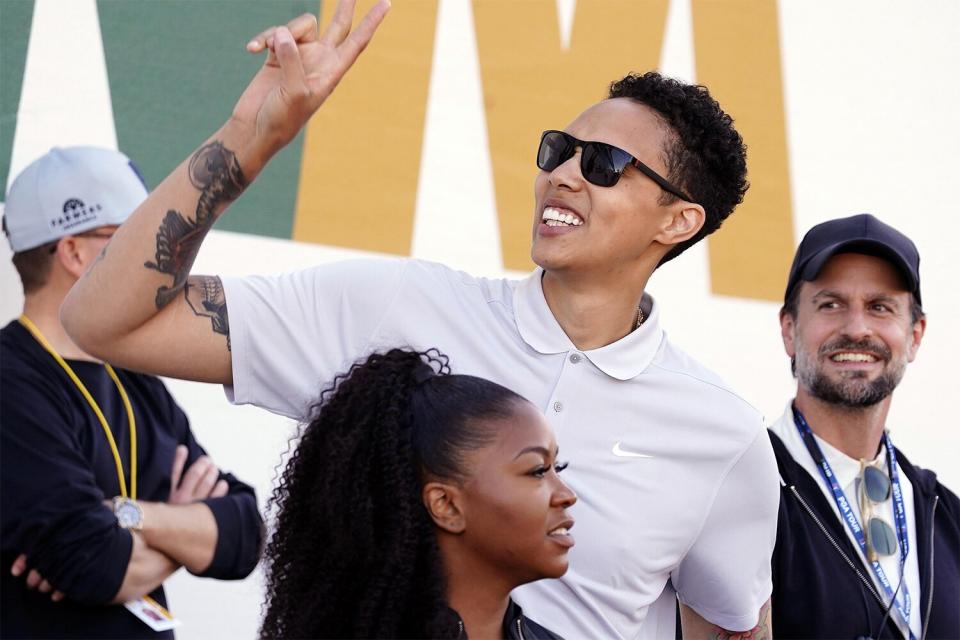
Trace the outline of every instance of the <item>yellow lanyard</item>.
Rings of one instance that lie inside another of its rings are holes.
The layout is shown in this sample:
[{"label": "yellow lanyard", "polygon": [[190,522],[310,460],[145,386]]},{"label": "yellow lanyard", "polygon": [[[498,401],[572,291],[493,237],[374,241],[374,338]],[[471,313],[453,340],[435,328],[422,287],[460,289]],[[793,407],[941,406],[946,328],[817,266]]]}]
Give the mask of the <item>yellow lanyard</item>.
[{"label": "yellow lanyard", "polygon": [[104,363],[105,369],[117,387],[127,414],[130,433],[130,495],[127,494],[125,478],[120,455],[113,435],[109,425],[98,404],[67,362],[56,352],[33,322],[25,315],[21,315],[18,320],[50,354],[68,375],[82,394],[96,415],[102,426],[111,449],[114,459],[119,482],[121,496],[136,499],[137,485],[136,425],[131,402],[114,369],[109,364]]}]

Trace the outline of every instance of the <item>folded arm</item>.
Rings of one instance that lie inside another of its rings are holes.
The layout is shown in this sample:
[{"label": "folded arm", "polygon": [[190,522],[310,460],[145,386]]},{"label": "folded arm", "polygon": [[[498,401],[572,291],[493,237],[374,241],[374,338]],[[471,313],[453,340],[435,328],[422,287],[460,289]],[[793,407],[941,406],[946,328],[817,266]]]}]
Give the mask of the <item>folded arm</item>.
[{"label": "folded arm", "polygon": [[257,510],[256,499],[252,488],[228,474],[220,474],[216,484],[199,488],[205,491],[211,486],[216,487],[206,496],[185,504],[149,502],[141,504],[144,514],[143,540],[152,548],[172,558],[196,575],[221,579],[238,579],[246,577],[253,569],[258,561],[264,534],[262,521]]},{"label": "folded arm", "polygon": [[132,540],[131,552],[122,583],[112,600],[111,604],[117,604],[137,599],[150,593],[158,587],[173,573],[179,568],[180,564],[161,552],[150,547],[145,541],[141,535],[135,532],[128,532]]},{"label": "folded arm", "polygon": [[[139,598],[150,593],[158,587],[173,573],[180,567],[178,563],[160,551],[150,548],[140,534],[133,532],[123,532],[131,536],[130,553],[119,588],[110,600],[109,604],[118,604]],[[21,552],[11,567],[11,574],[15,576],[24,576],[24,586],[29,589],[36,589],[42,593],[50,593],[53,601],[62,600],[66,595],[43,576],[37,568],[31,568],[29,557]],[[81,601],[85,600],[84,594],[75,592],[74,598]],[[103,604],[99,601],[86,599],[89,604]]]},{"label": "folded arm", "polygon": [[[190,468],[197,472],[185,476],[183,490],[177,492],[180,497],[187,496],[186,502],[180,504],[139,501],[145,517],[141,531],[125,531],[112,528],[107,535],[123,537],[130,536],[129,555],[121,584],[110,602],[121,603],[149,594],[182,565],[194,574],[225,578],[241,578],[247,576],[256,564],[262,532],[262,524],[255,508],[255,499],[251,489],[231,476],[221,479],[216,466],[203,464],[209,459],[204,459]],[[51,594],[52,599],[59,600],[65,596],[57,585],[47,580],[41,571],[31,565],[30,558],[25,554],[20,554],[10,569],[14,576],[23,575],[28,588]],[[223,545],[219,537],[218,519],[214,514],[215,509],[220,515],[235,538],[248,539],[245,550],[224,551],[224,547],[235,548],[237,543]],[[105,558],[104,566],[123,560],[126,546],[122,545],[115,558]],[[56,566],[47,566],[52,575],[63,575]],[[227,559],[212,567],[218,552]],[[207,482],[207,468],[214,470],[213,481]],[[107,502],[101,508],[108,512],[107,518],[114,518]],[[246,519],[232,514],[245,512]],[[234,496],[228,496],[228,488],[233,490]]]},{"label": "folded arm", "polygon": [[264,527],[253,488],[229,473],[222,472],[195,438],[185,414],[170,395],[166,394],[171,425],[180,443],[175,450],[170,471],[170,491],[166,503],[151,503],[145,506],[144,535],[149,544],[174,558],[196,575],[220,579],[240,579],[248,576],[258,562],[264,537]]},{"label": "folded arm", "polygon": [[118,598],[146,593],[157,587],[178,565],[158,552],[149,550],[143,542],[119,527],[112,511],[104,505],[105,498],[87,461],[82,456],[82,445],[63,425],[66,420],[56,402],[42,402],[43,395],[36,392],[45,382],[22,374],[3,378],[4,394],[36,402],[5,402],[0,450],[3,490],[2,520],[4,550],[27,556],[9,568],[15,575],[24,573],[27,586],[40,587],[45,580],[50,589],[62,592],[68,598],[86,604],[106,604]]},{"label": "folded arm", "polygon": [[170,500],[178,504],[141,503],[145,511],[144,532],[121,530],[92,469],[80,437],[73,429],[62,387],[41,372],[4,366],[0,380],[5,394],[0,449],[3,545],[4,552],[16,557],[9,569],[14,576],[23,576],[25,587],[91,605],[125,601],[153,591],[182,564],[195,573],[223,578],[245,577],[256,564],[263,529],[252,488],[228,474],[222,474],[194,440],[185,415],[167,393],[169,409],[162,417],[182,442],[172,460]]},{"label": "folded arm", "polygon": [[217,523],[209,507],[201,502],[185,505],[172,505],[154,502],[145,502],[141,504],[144,514],[144,526],[139,536],[150,549],[174,559],[193,573],[201,573],[208,568],[213,558],[218,536]]}]

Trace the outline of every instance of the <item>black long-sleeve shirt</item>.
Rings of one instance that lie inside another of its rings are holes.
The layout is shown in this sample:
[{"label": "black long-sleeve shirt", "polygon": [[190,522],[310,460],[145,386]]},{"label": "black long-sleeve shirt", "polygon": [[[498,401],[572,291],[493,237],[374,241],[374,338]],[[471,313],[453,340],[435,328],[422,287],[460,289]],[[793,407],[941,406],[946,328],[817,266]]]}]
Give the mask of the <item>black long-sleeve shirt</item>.
[{"label": "black long-sleeve shirt", "polygon": [[[102,502],[120,494],[115,462],[102,426],[83,396],[59,365],[16,320],[0,330],[0,539],[2,554],[0,593],[0,634],[4,637],[87,637],[160,638],[173,636],[155,632],[120,605],[110,605],[121,585],[132,551],[131,533],[119,527],[113,514]],[[177,445],[185,444],[189,451],[186,468],[205,453],[191,433],[188,420],[159,379],[119,369],[117,373],[132,403],[137,427],[138,500],[163,502],[169,498],[171,465]],[[229,474],[220,474],[230,484],[228,496],[206,500],[217,522],[218,538],[213,560],[202,576],[224,579],[241,579],[250,573],[258,560],[263,528],[253,489]],[[130,490],[130,442],[126,411],[115,386],[102,365],[85,361],[67,360],[101,407],[116,441]],[[24,576],[13,578],[9,569],[20,552],[57,589],[66,594],[66,600],[53,604],[49,595],[26,589]],[[162,586],[150,595],[166,605]]]}]

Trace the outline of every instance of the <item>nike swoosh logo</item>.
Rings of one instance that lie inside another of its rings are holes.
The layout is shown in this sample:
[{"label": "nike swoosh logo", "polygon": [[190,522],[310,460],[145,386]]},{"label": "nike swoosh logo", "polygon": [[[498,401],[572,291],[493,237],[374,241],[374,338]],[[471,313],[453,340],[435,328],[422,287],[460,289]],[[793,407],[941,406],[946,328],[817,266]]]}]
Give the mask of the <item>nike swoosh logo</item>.
[{"label": "nike swoosh logo", "polygon": [[618,457],[641,458],[652,458],[655,456],[626,450],[621,447],[621,441],[617,441],[614,445],[612,449],[613,454]]}]

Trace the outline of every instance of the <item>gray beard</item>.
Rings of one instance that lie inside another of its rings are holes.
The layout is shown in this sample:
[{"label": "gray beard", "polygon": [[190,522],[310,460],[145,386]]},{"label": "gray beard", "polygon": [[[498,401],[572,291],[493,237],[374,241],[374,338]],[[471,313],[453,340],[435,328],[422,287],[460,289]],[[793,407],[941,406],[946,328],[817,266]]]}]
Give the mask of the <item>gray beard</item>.
[{"label": "gray beard", "polygon": [[833,381],[816,368],[804,369],[798,363],[797,376],[799,382],[810,394],[826,403],[849,408],[865,408],[875,405],[890,395],[902,379],[903,370],[885,372],[873,381],[867,381],[864,375]]},{"label": "gray beard", "polygon": [[[795,359],[795,374],[798,381],[812,396],[826,403],[850,409],[866,408],[875,405],[889,396],[899,384],[905,372],[907,362],[905,358],[894,361],[889,359],[886,369],[874,381],[868,381],[866,372],[853,372],[848,376],[835,381],[827,376],[819,365],[817,358],[798,349]],[[874,349],[889,358],[889,350],[879,345]],[[825,352],[837,346],[828,344]],[[849,343],[851,349],[859,346]]]}]

